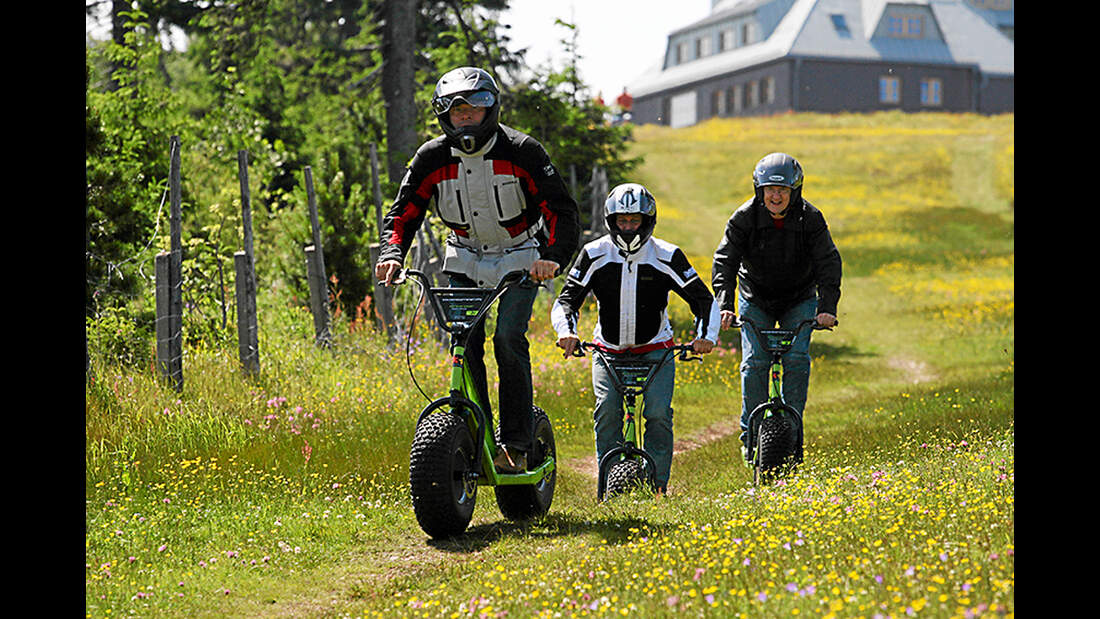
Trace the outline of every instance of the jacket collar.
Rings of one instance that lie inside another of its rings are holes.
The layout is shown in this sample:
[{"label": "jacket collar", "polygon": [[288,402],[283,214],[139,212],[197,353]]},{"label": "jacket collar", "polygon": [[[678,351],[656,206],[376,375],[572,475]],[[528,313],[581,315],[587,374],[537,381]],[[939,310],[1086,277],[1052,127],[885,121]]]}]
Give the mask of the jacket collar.
[{"label": "jacket collar", "polygon": [[480,149],[472,153],[466,153],[455,147],[450,148],[452,156],[471,158],[484,156],[496,143],[499,131],[493,134]]},{"label": "jacket collar", "polygon": [[[758,201],[753,201],[754,222],[755,228],[770,228],[774,226],[774,220],[769,212],[762,202]],[[784,218],[785,222],[790,222],[793,220],[799,220],[803,211],[803,203],[800,199],[799,203],[791,205],[788,209]]]}]

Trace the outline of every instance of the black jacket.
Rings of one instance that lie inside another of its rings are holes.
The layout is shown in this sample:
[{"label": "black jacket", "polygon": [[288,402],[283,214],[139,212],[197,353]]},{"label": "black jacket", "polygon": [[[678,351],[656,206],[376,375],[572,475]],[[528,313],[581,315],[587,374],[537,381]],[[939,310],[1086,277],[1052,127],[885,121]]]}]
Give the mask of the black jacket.
[{"label": "black jacket", "polygon": [[380,262],[387,259],[403,260],[432,202],[439,218],[452,230],[448,243],[474,251],[500,251],[533,244],[532,239],[538,240],[538,257],[555,261],[564,269],[569,265],[579,245],[580,226],[578,208],[541,144],[526,134],[502,125],[494,137],[480,152],[468,155],[451,148],[442,136],[424,143],[411,160],[394,202],[384,219],[381,234]]},{"label": "black jacket", "polygon": [[774,221],[762,203],[753,198],[741,205],[728,220],[723,237],[715,252],[712,273],[712,286],[721,310],[735,311],[736,287],[740,285],[744,296],[774,316],[779,316],[792,306],[813,296],[816,290],[818,299],[817,312],[836,315],[839,298],[842,268],[840,255],[832,239],[822,213],[804,198],[790,207],[781,229],[776,228]]}]

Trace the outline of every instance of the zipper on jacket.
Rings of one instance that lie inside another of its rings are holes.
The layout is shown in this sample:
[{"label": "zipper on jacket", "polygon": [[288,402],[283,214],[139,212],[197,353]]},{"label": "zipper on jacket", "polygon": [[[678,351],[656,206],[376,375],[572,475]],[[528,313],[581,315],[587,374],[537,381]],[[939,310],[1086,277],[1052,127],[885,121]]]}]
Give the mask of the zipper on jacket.
[{"label": "zipper on jacket", "polygon": [[504,216],[502,206],[499,195],[499,186],[495,185],[493,186],[495,200],[500,220],[500,221],[504,221]]},{"label": "zipper on jacket", "polygon": [[461,190],[456,190],[456,200],[457,200],[460,217],[460,221],[466,224],[467,220],[464,213],[462,204],[461,195]]}]

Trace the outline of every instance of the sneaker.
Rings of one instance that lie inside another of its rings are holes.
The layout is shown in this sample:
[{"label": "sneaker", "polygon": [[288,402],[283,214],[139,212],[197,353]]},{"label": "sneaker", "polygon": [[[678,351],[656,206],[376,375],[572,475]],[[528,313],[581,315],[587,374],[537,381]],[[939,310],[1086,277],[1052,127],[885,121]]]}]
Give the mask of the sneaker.
[{"label": "sneaker", "polygon": [[510,449],[506,447],[500,447],[497,454],[494,459],[494,465],[497,471],[501,473],[523,473],[526,469],[526,458],[524,453]]}]

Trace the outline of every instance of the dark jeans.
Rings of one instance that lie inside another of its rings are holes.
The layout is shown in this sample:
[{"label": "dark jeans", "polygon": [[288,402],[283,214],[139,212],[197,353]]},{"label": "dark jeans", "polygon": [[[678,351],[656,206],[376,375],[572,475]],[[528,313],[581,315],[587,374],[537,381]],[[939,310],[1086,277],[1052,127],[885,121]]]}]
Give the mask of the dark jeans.
[{"label": "dark jeans", "polygon": [[[658,488],[666,488],[669,480],[673,455],[673,410],[671,406],[675,382],[675,359],[671,358],[650,380],[642,400],[642,416],[644,420],[644,433],[639,443],[653,458],[656,469],[655,481]],[[615,388],[608,368],[602,357],[592,355],[592,380],[596,403],[594,417],[597,463],[611,450],[623,445],[624,408],[623,397]],[[644,354],[646,360],[655,361],[664,358],[667,350],[659,349]]]},{"label": "dark jeans", "polygon": [[[529,345],[526,335],[537,290],[536,282],[529,282],[510,288],[497,303],[497,318],[493,341],[494,353],[498,368],[498,402],[500,409],[500,438],[502,443],[514,451],[529,452],[533,443],[533,394]],[[484,362],[485,344],[485,322],[483,321],[469,336],[466,348],[466,360],[479,398],[484,405],[490,427],[492,423],[492,412],[488,394],[486,367]],[[451,287],[476,287],[475,283],[465,276],[449,274]]]}]

